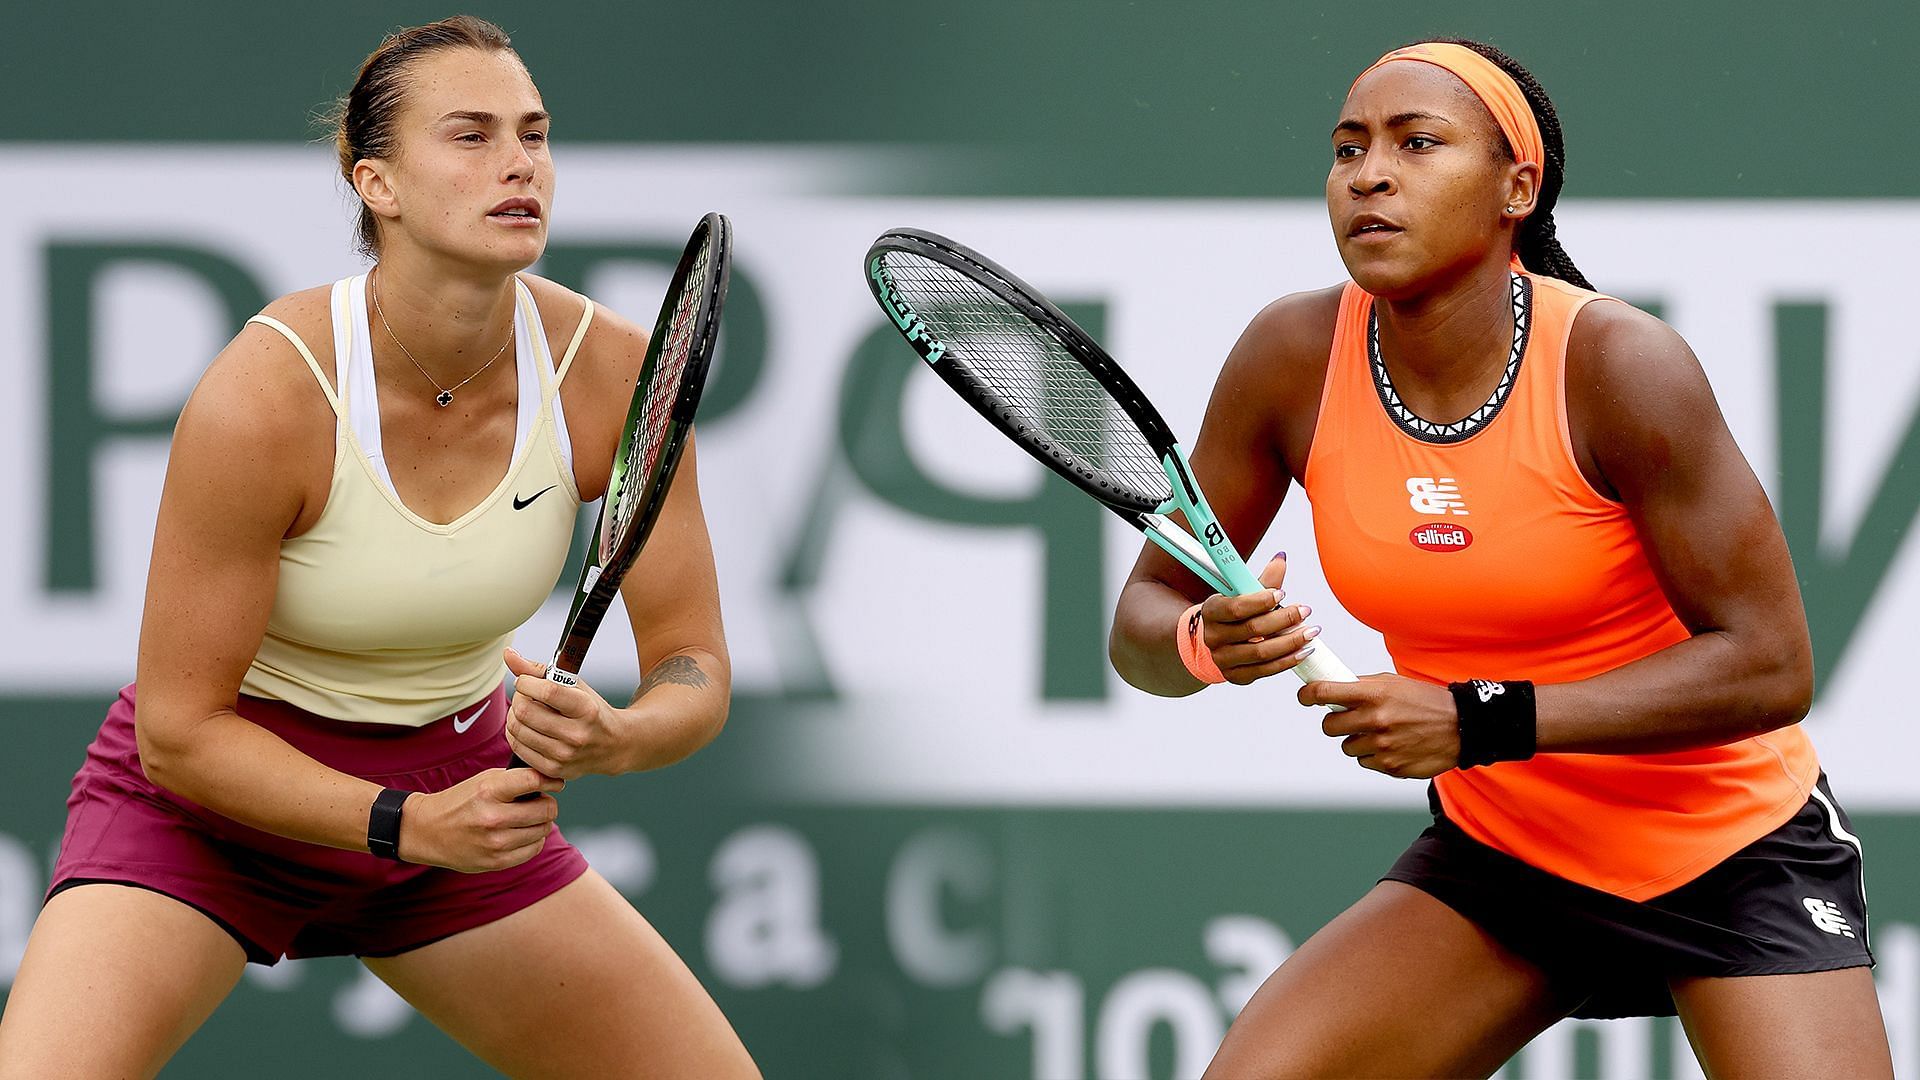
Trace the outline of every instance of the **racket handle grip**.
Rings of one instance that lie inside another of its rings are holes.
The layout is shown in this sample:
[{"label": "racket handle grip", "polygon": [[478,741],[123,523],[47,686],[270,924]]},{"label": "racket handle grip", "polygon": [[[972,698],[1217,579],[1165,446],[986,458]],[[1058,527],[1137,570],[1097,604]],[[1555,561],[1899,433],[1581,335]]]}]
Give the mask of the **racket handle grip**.
[{"label": "racket handle grip", "polygon": [[[507,769],[524,769],[532,768],[515,754],[511,754]],[[514,801],[524,802],[533,800],[539,797],[539,793],[535,791],[518,796]]]},{"label": "racket handle grip", "polygon": [[1330,648],[1320,643],[1310,655],[1295,666],[1292,670],[1303,683],[1317,681],[1356,682],[1357,678],[1350,668],[1334,654]]},{"label": "racket handle grip", "polygon": [[[549,664],[546,673],[546,679],[563,685],[572,686],[578,685],[579,681],[576,674],[564,671],[555,664]],[[531,768],[517,754],[511,754],[507,768]]]},{"label": "racket handle grip", "polygon": [[[1291,670],[1304,683],[1318,681],[1355,682],[1357,678],[1350,668],[1325,644],[1319,644],[1310,655]],[[1326,705],[1330,712],[1346,711],[1344,707],[1336,705]]]}]

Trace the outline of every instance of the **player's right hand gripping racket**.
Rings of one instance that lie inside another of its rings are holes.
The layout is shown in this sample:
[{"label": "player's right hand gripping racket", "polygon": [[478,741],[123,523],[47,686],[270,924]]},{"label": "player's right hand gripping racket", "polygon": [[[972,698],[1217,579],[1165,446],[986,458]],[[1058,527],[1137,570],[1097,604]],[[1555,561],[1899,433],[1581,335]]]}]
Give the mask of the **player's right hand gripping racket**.
[{"label": "player's right hand gripping racket", "polygon": [[[732,228],[726,216],[710,212],[698,223],[673,274],[650,339],[613,462],[610,479],[588,555],[555,659],[548,666],[547,679],[573,686],[592,639],[662,509],[682,451],[689,436],[715,344],[729,279]],[[509,767],[526,767],[516,754]]]},{"label": "player's right hand gripping racket", "polygon": [[[1263,590],[1213,515],[1173,434],[1137,386],[1090,336],[1036,290],[990,260],[955,241],[921,230],[897,229],[882,235],[866,253],[867,285],[894,326],[956,393],[1028,453],[1093,496],[1222,594],[1246,594]],[[1356,681],[1353,673],[1320,638],[1313,652],[1292,670],[1304,681]],[[1166,516],[1178,509],[1194,532],[1190,534]]]}]

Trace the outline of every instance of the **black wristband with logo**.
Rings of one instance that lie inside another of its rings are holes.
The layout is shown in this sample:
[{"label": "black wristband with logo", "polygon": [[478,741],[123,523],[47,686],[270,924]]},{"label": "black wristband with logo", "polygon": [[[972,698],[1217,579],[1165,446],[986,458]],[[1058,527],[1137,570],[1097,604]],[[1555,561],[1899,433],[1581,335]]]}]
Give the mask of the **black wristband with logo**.
[{"label": "black wristband with logo", "polygon": [[1537,746],[1536,708],[1534,686],[1529,680],[1497,681],[1476,679],[1448,684],[1458,715],[1460,749],[1458,757],[1459,767],[1466,768],[1506,761],[1526,760],[1534,756]]},{"label": "black wristband with logo", "polygon": [[374,856],[401,862],[398,846],[403,805],[412,792],[389,788],[382,791],[375,799],[370,810],[367,838],[368,849]]}]

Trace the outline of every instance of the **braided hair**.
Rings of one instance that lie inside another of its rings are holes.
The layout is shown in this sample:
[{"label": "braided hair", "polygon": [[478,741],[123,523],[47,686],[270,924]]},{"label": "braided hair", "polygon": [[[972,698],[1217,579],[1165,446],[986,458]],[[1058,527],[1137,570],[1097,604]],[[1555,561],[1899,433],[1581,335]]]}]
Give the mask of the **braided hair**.
[{"label": "braided hair", "polygon": [[[1467,47],[1501,68],[1521,89],[1541,130],[1546,160],[1542,165],[1542,178],[1534,212],[1520,225],[1516,238],[1516,251],[1525,267],[1584,289],[1594,289],[1559,244],[1552,213],[1564,180],[1565,155],[1562,131],[1553,104],[1535,77],[1523,66],[1494,45],[1461,38],[1441,38],[1432,40]],[[1506,146],[1508,160],[1513,160],[1512,147]]]}]

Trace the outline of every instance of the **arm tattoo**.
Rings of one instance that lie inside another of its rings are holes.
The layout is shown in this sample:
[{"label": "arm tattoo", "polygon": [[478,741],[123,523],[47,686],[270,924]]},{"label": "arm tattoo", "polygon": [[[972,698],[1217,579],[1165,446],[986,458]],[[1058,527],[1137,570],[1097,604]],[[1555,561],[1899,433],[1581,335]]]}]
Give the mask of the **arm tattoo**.
[{"label": "arm tattoo", "polygon": [[693,658],[683,655],[669,656],[644,674],[630,704],[636,702],[661,684],[672,683],[693,687],[697,689],[709,686],[712,682]]}]

